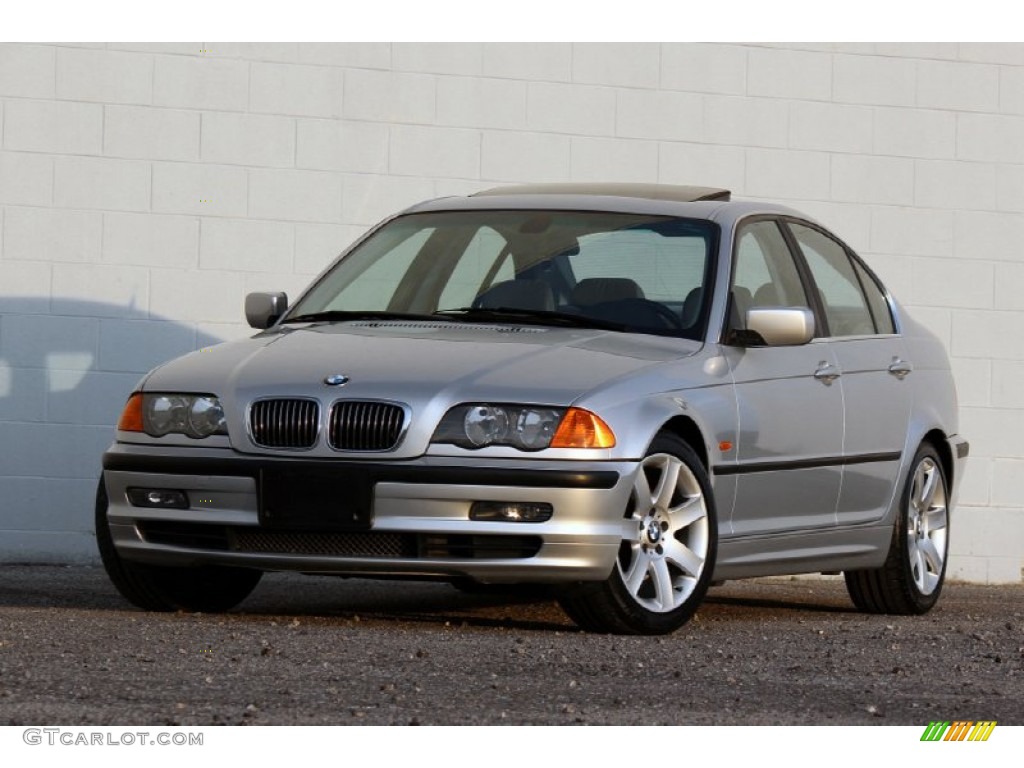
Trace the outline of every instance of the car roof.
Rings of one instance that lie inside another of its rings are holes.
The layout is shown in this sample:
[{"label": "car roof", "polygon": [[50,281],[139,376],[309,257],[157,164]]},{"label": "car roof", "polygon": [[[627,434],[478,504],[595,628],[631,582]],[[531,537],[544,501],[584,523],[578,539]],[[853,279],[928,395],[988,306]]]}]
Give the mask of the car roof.
[{"label": "car roof", "polygon": [[419,203],[405,210],[404,214],[462,210],[527,210],[536,209],[616,212],[707,219],[728,227],[744,216],[760,214],[786,215],[809,219],[806,215],[784,206],[768,203],[732,200],[730,190],[715,187],[630,183],[550,183],[493,187],[464,196],[445,197]]}]

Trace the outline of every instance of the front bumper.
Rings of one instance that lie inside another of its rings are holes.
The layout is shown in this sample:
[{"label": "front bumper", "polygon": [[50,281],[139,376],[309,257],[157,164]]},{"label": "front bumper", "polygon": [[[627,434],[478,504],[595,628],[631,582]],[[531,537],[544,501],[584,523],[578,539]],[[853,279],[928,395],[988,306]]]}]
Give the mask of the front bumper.
[{"label": "front bumper", "polygon": [[[467,460],[435,457],[404,461],[313,460],[244,455],[228,449],[170,448],[116,444],[103,456],[104,480],[109,501],[108,520],[115,547],[124,559],[179,566],[214,564],[280,570],[372,576],[467,577],[486,583],[557,582],[604,579],[610,573],[621,541],[633,532],[624,517],[639,462],[558,461],[530,459]],[[346,473],[367,493],[373,521],[369,531],[285,530],[260,525],[260,473],[267,469]],[[470,521],[469,510],[474,501],[549,503],[554,510],[551,519],[543,523]],[[190,503],[187,509],[136,507],[127,500],[129,487],[185,491]]]}]

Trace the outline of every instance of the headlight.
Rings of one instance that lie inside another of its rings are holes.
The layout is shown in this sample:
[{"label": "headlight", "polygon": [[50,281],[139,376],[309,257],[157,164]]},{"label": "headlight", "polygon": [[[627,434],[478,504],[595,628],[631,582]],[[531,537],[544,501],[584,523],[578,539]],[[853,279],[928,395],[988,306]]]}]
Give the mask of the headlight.
[{"label": "headlight", "polygon": [[499,406],[481,405],[468,407],[462,420],[465,437],[477,448],[497,442],[504,442],[508,435],[509,420],[507,410]]},{"label": "headlight", "polygon": [[218,399],[211,396],[200,396],[193,399],[188,412],[188,429],[185,434],[196,437],[204,437],[226,430],[226,423],[224,411]]},{"label": "headlight", "polygon": [[159,437],[172,432],[184,433],[187,428],[187,420],[189,405],[187,398],[183,396],[171,395],[143,395],[143,420],[144,430],[150,435]]},{"label": "headlight", "polygon": [[511,446],[524,451],[536,451],[551,447],[592,448],[607,448],[615,445],[614,435],[604,422],[595,415],[582,409],[510,404],[480,404],[462,404],[450,409],[441,421],[432,439],[433,443],[450,443],[465,448],[473,449],[496,445]]},{"label": "headlight", "polygon": [[217,397],[206,394],[134,393],[126,405],[118,427],[127,431],[141,431],[154,437],[160,437],[169,434],[182,434],[197,439],[216,434],[227,434],[225,414]]}]

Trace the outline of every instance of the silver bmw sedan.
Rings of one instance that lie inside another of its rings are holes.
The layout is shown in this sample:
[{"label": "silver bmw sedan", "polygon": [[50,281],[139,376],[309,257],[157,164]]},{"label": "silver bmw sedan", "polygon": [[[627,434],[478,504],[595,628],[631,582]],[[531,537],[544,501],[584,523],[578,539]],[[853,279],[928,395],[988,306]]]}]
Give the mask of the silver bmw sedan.
[{"label": "silver bmw sedan", "polygon": [[97,492],[96,531],[101,556],[112,581],[129,601],[147,610],[226,610],[246,598],[265,570],[448,580],[466,590],[547,583],[575,622],[594,632],[670,633],[693,616],[712,581],[781,574],[843,571],[852,601],[864,611],[919,615],[932,608],[941,592],[949,544],[949,521],[969,444],[958,435],[956,393],[944,347],[934,335],[911,319],[857,254],[820,224],[783,206],[733,201],[728,190],[654,185],[562,184],[502,188],[419,204],[377,225],[326,269],[293,305],[283,293],[250,294],[244,310],[256,336],[204,349],[160,366],[142,379],[124,407]]}]

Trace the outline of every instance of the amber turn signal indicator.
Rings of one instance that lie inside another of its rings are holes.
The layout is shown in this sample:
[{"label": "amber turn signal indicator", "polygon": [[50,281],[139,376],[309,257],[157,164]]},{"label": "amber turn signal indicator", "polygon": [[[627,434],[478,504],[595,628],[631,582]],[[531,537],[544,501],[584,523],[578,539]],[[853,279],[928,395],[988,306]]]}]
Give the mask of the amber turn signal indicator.
[{"label": "amber turn signal indicator", "polygon": [[143,432],[143,413],[142,409],[143,401],[143,397],[141,393],[137,392],[131,395],[126,403],[121,415],[117,426],[118,430],[126,431],[139,432]]},{"label": "amber turn signal indicator", "polygon": [[550,447],[555,448],[610,448],[615,446],[616,442],[614,434],[609,426],[595,414],[581,408],[569,408],[558,427],[552,439]]}]

